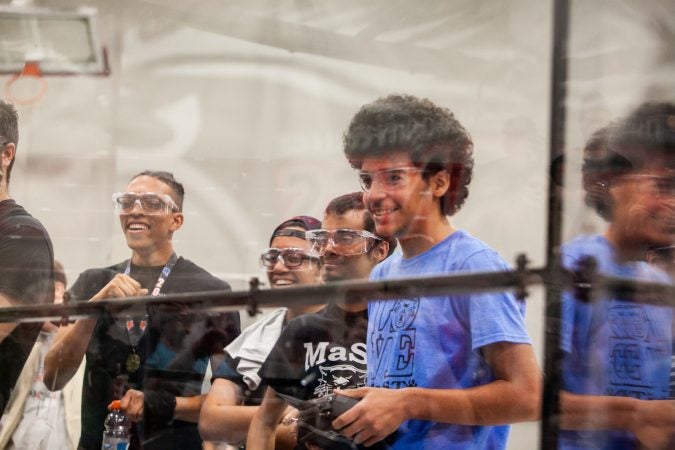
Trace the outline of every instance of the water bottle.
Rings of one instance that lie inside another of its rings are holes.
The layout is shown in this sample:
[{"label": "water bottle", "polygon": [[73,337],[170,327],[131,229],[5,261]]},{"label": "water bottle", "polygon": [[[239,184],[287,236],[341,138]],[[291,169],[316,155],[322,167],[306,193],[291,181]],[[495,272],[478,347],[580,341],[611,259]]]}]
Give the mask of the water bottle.
[{"label": "water bottle", "polygon": [[120,400],[115,400],[108,406],[109,412],[104,422],[105,429],[103,433],[103,437],[102,450],[128,450],[130,439],[130,421],[124,412],[120,410]]}]

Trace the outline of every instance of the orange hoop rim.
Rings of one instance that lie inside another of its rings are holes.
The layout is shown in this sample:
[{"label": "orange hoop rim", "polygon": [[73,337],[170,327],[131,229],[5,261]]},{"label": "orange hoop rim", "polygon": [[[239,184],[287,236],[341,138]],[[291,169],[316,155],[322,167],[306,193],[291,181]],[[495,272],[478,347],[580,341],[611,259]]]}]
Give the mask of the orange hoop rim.
[{"label": "orange hoop rim", "polygon": [[[47,90],[47,81],[42,76],[39,66],[39,62],[35,61],[26,61],[23,70],[19,73],[14,74],[5,82],[4,91],[5,97],[12,101],[14,103],[20,105],[29,105],[38,101],[43,97]],[[15,82],[22,78],[26,78],[28,77],[37,79],[40,85],[37,93],[27,98],[18,98],[10,91]]]}]

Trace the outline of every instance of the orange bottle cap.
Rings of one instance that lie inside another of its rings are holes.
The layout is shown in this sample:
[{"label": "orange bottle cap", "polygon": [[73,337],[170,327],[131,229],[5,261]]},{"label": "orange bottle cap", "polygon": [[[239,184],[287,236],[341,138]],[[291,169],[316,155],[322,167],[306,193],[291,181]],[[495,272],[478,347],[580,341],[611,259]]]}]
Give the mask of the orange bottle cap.
[{"label": "orange bottle cap", "polygon": [[120,401],[121,400],[114,400],[108,405],[108,409],[115,409],[119,410],[121,408]]}]

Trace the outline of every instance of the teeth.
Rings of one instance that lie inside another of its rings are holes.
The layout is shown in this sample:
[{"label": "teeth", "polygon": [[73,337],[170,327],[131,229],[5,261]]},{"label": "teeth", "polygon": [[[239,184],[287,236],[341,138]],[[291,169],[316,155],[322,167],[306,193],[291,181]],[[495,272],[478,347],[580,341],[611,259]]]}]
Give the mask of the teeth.
[{"label": "teeth", "polygon": [[282,280],[275,280],[273,284],[276,286],[286,286],[294,284],[294,282],[290,280],[280,279]]},{"label": "teeth", "polygon": [[128,229],[133,230],[146,230],[150,227],[146,226],[148,225],[136,223],[133,223],[128,225]]},{"label": "teeth", "polygon": [[378,210],[373,212],[373,215],[378,217],[381,216],[388,214],[394,211],[393,209],[388,209],[386,210]]}]

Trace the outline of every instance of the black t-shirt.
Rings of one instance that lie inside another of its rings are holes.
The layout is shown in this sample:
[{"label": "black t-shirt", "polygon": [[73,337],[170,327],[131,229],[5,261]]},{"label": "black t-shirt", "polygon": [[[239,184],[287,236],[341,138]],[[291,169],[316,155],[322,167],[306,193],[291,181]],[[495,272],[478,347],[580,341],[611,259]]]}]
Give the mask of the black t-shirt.
[{"label": "black t-shirt", "polygon": [[[121,398],[129,388],[141,390],[145,393],[144,418],[139,427],[138,433],[143,449],[201,449],[202,445],[195,422],[172,421],[173,409],[164,401],[150,401],[164,398],[168,395],[185,397],[199,395],[209,356],[222,352],[223,347],[240,333],[239,313],[210,313],[191,310],[183,304],[169,304],[128,310],[114,315],[107,314],[98,320],[87,349],[82,401],[82,431],[79,448],[97,450],[101,448],[104,419],[107,414],[107,406],[114,398]],[[229,289],[229,285],[180,256],[161,289],[161,294],[197,292]],[[128,263],[124,262],[104,269],[91,269],[82,273],[69,292],[73,300],[85,301],[92,297],[118,273],[123,273]],[[130,276],[151,292],[164,266],[140,267],[131,265]],[[137,353],[142,361],[138,371],[129,371],[126,363],[131,353]],[[139,336],[140,324],[147,317],[147,327],[134,346],[134,341]],[[132,449],[139,445],[132,438]],[[127,331],[128,324],[134,332]]]},{"label": "black t-shirt", "polygon": [[318,313],[303,315],[290,321],[282,333],[259,372],[261,379],[278,392],[305,400],[323,397],[337,388],[342,389],[366,386],[366,348],[367,310],[351,314],[334,304],[330,304]]},{"label": "black t-shirt", "polygon": [[[0,201],[0,293],[12,298],[20,304],[41,304],[54,302],[53,248],[48,234],[42,225],[13,200]],[[0,344],[0,412],[4,410],[6,403],[41,328],[42,323],[27,323],[18,325]]]},{"label": "black t-shirt", "polygon": [[[260,378],[277,392],[303,400],[320,398],[330,394],[336,389],[346,389],[366,386],[367,382],[366,352],[367,310],[350,313],[332,303],[318,313],[302,315],[290,321],[278,340],[259,372]],[[373,447],[377,450],[387,448],[384,444],[380,443]],[[352,448],[344,444],[330,448]],[[358,446],[360,450],[366,447]]]}]

